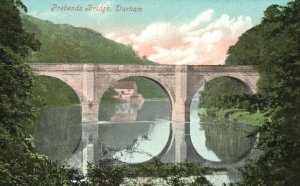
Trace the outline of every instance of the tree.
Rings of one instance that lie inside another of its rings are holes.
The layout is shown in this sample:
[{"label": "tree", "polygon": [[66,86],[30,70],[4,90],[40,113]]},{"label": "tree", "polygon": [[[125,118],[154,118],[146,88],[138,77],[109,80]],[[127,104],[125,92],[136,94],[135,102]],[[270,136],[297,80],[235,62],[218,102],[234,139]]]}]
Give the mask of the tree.
[{"label": "tree", "polygon": [[205,84],[204,90],[200,92],[201,97],[200,98],[199,106],[201,107],[210,108],[229,108],[235,106],[231,104],[234,102],[227,102],[227,98],[230,97],[237,96],[241,96],[246,93],[245,92],[244,88],[234,80],[231,79],[227,77],[220,77],[222,78],[217,78],[210,81]]},{"label": "tree", "polygon": [[25,32],[22,28],[20,13],[22,11],[26,11],[26,8],[20,0],[0,0],[0,7],[0,74],[0,143],[0,185],[56,185],[71,184],[70,180],[75,179],[73,171],[65,168],[34,152],[33,139],[25,130],[25,126],[35,121],[36,109],[33,104],[33,97],[32,90],[34,82],[34,76],[29,66],[24,61],[31,49],[35,51],[39,49],[40,43],[35,39],[33,35]]},{"label": "tree", "polygon": [[0,120],[1,124],[11,127],[11,128],[16,125],[33,119],[33,109],[30,105],[31,93],[31,89],[33,85],[33,75],[29,66],[24,63],[24,57],[28,56],[29,49],[38,50],[40,45],[38,41],[34,39],[33,35],[27,33],[23,31],[20,16],[20,9],[26,11],[26,7],[18,0],[2,0],[0,8],[0,25],[3,25],[0,30],[0,61],[1,59],[0,68],[1,75],[0,84],[0,94],[1,98],[0,107],[1,118]]},{"label": "tree", "polygon": [[[271,120],[267,121],[259,130],[261,134],[260,142],[258,146],[264,153],[256,159],[253,160],[243,168],[242,172],[243,178],[240,185],[298,185],[300,181],[300,85],[300,4],[300,0],[291,1],[286,6],[272,5],[266,9],[264,17],[261,23],[242,35],[236,45],[229,49],[226,64],[239,64],[256,65],[261,77],[258,86],[258,95],[251,97],[252,102],[262,108],[269,110]],[[263,102],[264,104],[258,103]]]}]

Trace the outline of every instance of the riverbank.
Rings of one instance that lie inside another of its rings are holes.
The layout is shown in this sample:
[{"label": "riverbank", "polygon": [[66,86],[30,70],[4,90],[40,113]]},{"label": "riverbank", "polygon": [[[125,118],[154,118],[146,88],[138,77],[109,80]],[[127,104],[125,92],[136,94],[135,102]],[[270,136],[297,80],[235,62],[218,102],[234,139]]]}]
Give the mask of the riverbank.
[{"label": "riverbank", "polygon": [[205,108],[199,108],[198,112],[200,116],[212,116],[218,118],[219,120],[224,119],[228,119],[228,120],[244,124],[256,127],[261,126],[266,118],[264,113],[259,112],[259,111],[255,113],[251,113],[243,109],[217,109],[213,108],[209,109]]},{"label": "riverbank", "polygon": [[131,164],[106,166],[91,166],[92,170],[98,172],[104,171],[108,173],[117,173],[119,177],[123,177],[122,186],[147,185],[155,185],[159,186],[164,185],[195,185],[212,186],[211,182],[212,183],[217,183],[217,186],[223,184],[224,182],[228,184],[230,181],[227,169],[216,169],[204,167],[197,163],[191,163],[169,164],[163,164],[160,162],[153,159],[148,162],[144,163],[136,164]]},{"label": "riverbank", "polygon": [[124,182],[120,185],[123,186],[140,186],[144,185],[159,186],[168,186],[171,184],[176,185],[196,185],[200,184],[203,186],[224,186],[224,184],[230,184],[231,182],[226,171],[222,172],[219,172],[201,176],[187,176],[178,178],[173,176],[167,177],[165,179],[156,177],[145,177],[129,178],[125,178]]}]

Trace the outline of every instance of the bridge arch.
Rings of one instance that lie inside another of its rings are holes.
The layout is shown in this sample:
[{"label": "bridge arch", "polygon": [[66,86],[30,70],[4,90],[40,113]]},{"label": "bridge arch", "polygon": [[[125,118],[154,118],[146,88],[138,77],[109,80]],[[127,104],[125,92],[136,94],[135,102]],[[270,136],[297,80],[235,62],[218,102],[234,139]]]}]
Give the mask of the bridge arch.
[{"label": "bridge arch", "polygon": [[45,77],[52,78],[59,81],[63,83],[67,86],[75,93],[78,100],[81,105],[82,102],[82,94],[75,88],[74,87],[71,82],[68,81],[62,78],[55,76],[48,75],[44,74],[36,74],[37,77]]},{"label": "bridge arch", "polygon": [[[168,99],[169,105],[169,115],[171,120],[172,118],[172,112],[174,100],[174,94],[170,88],[162,79],[158,78],[155,76],[148,76],[144,74],[127,74],[123,75],[119,75],[118,77],[114,77],[109,80],[108,83],[103,83],[103,86],[97,92],[97,97],[99,98],[98,103],[99,101],[99,109],[101,109],[101,100],[104,94],[109,88],[114,86],[117,82],[131,77],[142,78],[147,79],[147,81],[151,81],[158,85],[163,91],[166,95]],[[171,148],[170,144],[174,141],[174,134],[172,129],[171,122],[170,121],[170,126],[169,130],[168,139],[165,145],[158,154],[150,159],[145,161],[146,162],[153,160],[153,158],[160,158],[166,153],[169,148]]]},{"label": "bridge arch", "polygon": [[237,84],[243,87],[246,93],[251,95],[256,93],[257,89],[256,86],[259,76],[246,76],[239,74],[235,73],[231,74],[232,73],[224,74],[217,74],[213,75],[200,75],[197,80],[192,80],[198,82],[194,82],[193,86],[188,87],[188,93],[187,97],[185,101],[186,111],[186,121],[189,121],[190,108],[192,100],[194,96],[199,90],[201,87],[205,86],[206,83],[215,79],[225,77],[237,82]]},{"label": "bridge arch", "polygon": [[255,94],[256,92],[256,80],[254,84],[249,80],[249,78],[242,76],[243,77],[236,75],[219,75],[221,76],[217,76],[207,77],[205,79],[205,83],[206,83],[213,80],[217,78],[224,78],[222,77],[228,78],[236,82],[237,84],[238,82],[238,85],[242,86],[247,94]]},{"label": "bridge arch", "polygon": [[97,98],[100,100],[97,100],[97,102],[99,106],[98,108],[101,109],[100,106],[101,102],[100,104],[102,98],[104,94],[109,88],[114,86],[115,83],[121,80],[123,80],[127,78],[134,77],[140,78],[144,78],[155,83],[164,91],[167,96],[169,101],[170,113],[170,119],[172,118],[172,114],[174,99],[174,94],[171,88],[165,83],[160,79],[155,77],[142,75],[142,74],[131,74],[127,75],[123,75],[116,78],[111,79],[109,82],[102,86],[101,90],[98,90],[97,93]]}]

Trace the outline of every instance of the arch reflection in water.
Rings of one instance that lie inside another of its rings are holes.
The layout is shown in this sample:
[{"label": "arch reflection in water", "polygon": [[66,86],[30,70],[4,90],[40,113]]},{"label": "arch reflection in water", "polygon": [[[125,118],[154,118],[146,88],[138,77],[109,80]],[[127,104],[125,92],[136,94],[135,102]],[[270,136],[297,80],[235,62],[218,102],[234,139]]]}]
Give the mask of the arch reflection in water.
[{"label": "arch reflection in water", "polygon": [[132,163],[138,163],[147,161],[151,159],[160,153],[168,141],[170,124],[169,120],[158,120],[155,122],[146,122],[124,123],[112,123],[105,125],[99,125],[99,137],[102,144],[105,149],[113,149],[110,156],[119,160],[123,162]]},{"label": "arch reflection in water", "polygon": [[73,105],[69,106],[65,106],[48,108],[44,112],[39,118],[37,125],[33,131],[33,136],[35,140],[36,146],[37,151],[48,156],[52,160],[63,162],[67,160],[73,153],[76,149],[81,139],[82,130],[81,115],[81,109],[80,105]]},{"label": "arch reflection in water", "polygon": [[[101,122],[97,124],[97,131],[93,131],[93,133],[97,132],[95,139],[86,139],[91,142],[95,142],[95,147],[99,146],[103,149],[105,147],[115,149],[108,156],[120,158],[118,159],[122,161],[134,163],[146,161],[159,154],[167,144],[170,133],[170,121],[168,120],[169,114],[167,101],[145,101],[143,107],[138,112],[137,121],[124,123],[112,122]],[[236,161],[244,155],[251,147],[253,140],[245,137],[253,128],[245,126],[230,124],[220,124],[209,121],[205,121],[210,123],[199,123],[200,120],[197,113],[197,108],[198,104],[197,101],[192,104],[191,115],[190,134],[192,143],[198,154],[206,160],[218,162],[222,161],[229,162]],[[80,106],[52,108],[46,111],[40,120],[40,125],[34,130],[34,136],[36,140],[37,148],[41,153],[48,155],[50,159],[56,160],[61,162],[67,159],[76,149],[81,139],[81,133],[82,127],[80,121]],[[87,126],[93,124],[83,124]],[[160,118],[155,121],[154,118]],[[88,131],[82,131],[84,134]]]},{"label": "arch reflection in water", "polygon": [[[99,129],[99,141],[101,144],[102,152],[100,156],[103,158],[116,158],[121,161],[131,163],[136,163],[148,161],[161,152],[167,143],[170,134],[169,107],[169,102],[162,100],[160,101],[146,100],[142,106],[138,108],[134,105],[129,103],[119,103],[115,104],[101,105],[112,111],[112,113],[109,117],[105,117],[106,120],[115,120],[118,116],[118,120],[123,119],[126,121],[120,122],[108,121],[104,122],[100,122]],[[135,114],[137,117],[130,117]],[[100,113],[100,116],[105,115]],[[131,120],[135,118],[136,121]]]},{"label": "arch reflection in water", "polygon": [[209,161],[216,162],[221,162],[230,163],[238,161],[244,158],[248,155],[248,152],[252,149],[255,142],[255,137],[247,137],[254,129],[254,128],[243,124],[231,122],[226,120],[220,121],[215,118],[206,117],[201,119],[198,114],[198,110],[199,98],[195,97],[191,105],[191,113],[190,118],[191,122],[190,126],[191,140],[195,149],[201,157]]}]

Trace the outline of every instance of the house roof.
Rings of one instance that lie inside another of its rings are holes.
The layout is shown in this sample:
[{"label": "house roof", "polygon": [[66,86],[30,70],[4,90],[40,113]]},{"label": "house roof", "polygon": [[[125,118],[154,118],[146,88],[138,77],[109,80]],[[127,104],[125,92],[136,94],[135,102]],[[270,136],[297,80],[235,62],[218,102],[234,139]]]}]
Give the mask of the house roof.
[{"label": "house roof", "polygon": [[126,81],[122,82],[117,82],[114,86],[115,89],[135,89],[136,87],[136,83],[133,81]]}]

